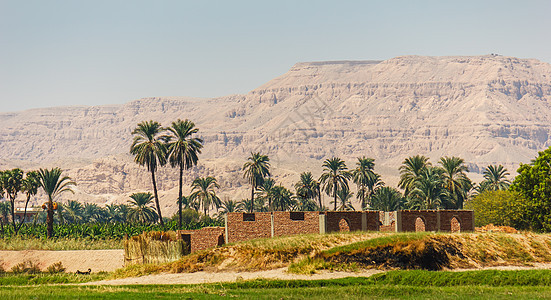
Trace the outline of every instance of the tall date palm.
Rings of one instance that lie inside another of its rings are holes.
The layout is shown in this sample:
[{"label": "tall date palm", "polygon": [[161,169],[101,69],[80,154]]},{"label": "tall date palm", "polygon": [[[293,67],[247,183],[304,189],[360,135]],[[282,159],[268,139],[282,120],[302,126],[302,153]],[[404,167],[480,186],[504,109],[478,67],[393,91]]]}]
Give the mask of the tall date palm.
[{"label": "tall date palm", "polygon": [[415,182],[419,180],[419,178],[424,171],[431,165],[428,158],[424,156],[420,155],[416,155],[405,159],[399,169],[400,171],[400,180],[398,186],[404,190],[404,196],[408,197],[410,193],[414,188]]},{"label": "tall date palm", "polygon": [[304,172],[300,174],[300,179],[295,185],[296,195],[302,199],[304,199],[307,204],[309,200],[314,200],[317,198],[319,201],[319,208],[322,209],[321,196],[320,185],[314,178],[311,172]]},{"label": "tall date palm", "polygon": [[165,165],[167,161],[166,157],[167,149],[165,144],[161,135],[163,130],[160,123],[153,121],[146,121],[139,123],[132,133],[134,136],[133,142],[131,146],[130,153],[135,156],[135,162],[142,166],[146,166],[151,173],[151,178],[154,191],[155,202],[158,216],[158,220],[162,227],[164,226],[159,201],[155,176],[155,172],[159,166]]},{"label": "tall date palm", "polygon": [[468,193],[472,187],[472,183],[465,173],[468,172],[468,168],[464,164],[464,160],[458,157],[442,157],[439,162],[443,171],[442,175],[445,187],[448,191],[450,197],[445,206],[447,208],[458,209],[462,209]]},{"label": "tall date palm", "polygon": [[338,192],[342,190],[349,189],[348,181],[351,177],[351,175],[347,170],[345,162],[339,158],[333,157],[324,161],[323,166],[323,172],[320,177],[320,181],[323,185],[325,191],[328,196],[333,196],[334,200],[334,210],[337,210],[337,196]]},{"label": "tall date palm", "polygon": [[[183,170],[188,169],[197,164],[198,156],[201,152],[203,140],[192,136],[198,132],[198,130],[193,122],[186,119],[185,122],[179,119],[175,122],[172,122],[171,127],[167,128],[170,134],[167,137],[168,159],[172,167],[179,167],[179,194],[178,199],[182,199],[183,177]],[[182,228],[182,201],[178,201],[179,227]]]},{"label": "tall date palm", "polygon": [[210,207],[213,206],[219,208],[221,204],[221,200],[219,198],[216,194],[215,189],[220,188],[215,178],[210,176],[203,178],[199,177],[194,180],[192,184],[192,193],[190,196],[191,200],[200,203],[203,208],[205,217],[207,216]]},{"label": "tall date palm", "polygon": [[269,169],[270,165],[268,156],[260,154],[259,152],[255,152],[257,153],[252,153],[247,162],[243,165],[244,177],[248,180],[252,187],[251,192],[251,199],[249,208],[249,212],[252,212],[254,208],[254,194],[256,189],[263,183],[264,179],[270,176],[270,172]]},{"label": "tall date palm", "polygon": [[53,235],[54,209],[53,200],[63,192],[70,192],[74,193],[71,187],[76,184],[67,176],[62,176],[62,170],[59,168],[54,168],[50,170],[46,169],[40,169],[38,175],[38,181],[40,186],[46,194],[48,198],[47,209],[47,237],[51,238]]}]

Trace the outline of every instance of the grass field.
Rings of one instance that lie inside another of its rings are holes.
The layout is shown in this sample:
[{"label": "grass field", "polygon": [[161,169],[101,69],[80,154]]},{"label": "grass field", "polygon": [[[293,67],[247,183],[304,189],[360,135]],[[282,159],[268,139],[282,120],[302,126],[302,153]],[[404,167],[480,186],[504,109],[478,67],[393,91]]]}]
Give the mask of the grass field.
[{"label": "grass field", "polygon": [[0,250],[89,250],[112,249],[123,249],[123,241],[119,239],[101,239],[79,238],[54,238],[50,239],[44,238],[26,237],[17,236],[0,238]]},{"label": "grass field", "polygon": [[41,284],[29,286],[0,285],[0,295],[2,299],[20,299],[24,298],[43,299],[86,299],[91,298],[114,299],[137,299],[146,298],[173,299],[210,299],[235,297],[241,299],[386,299],[507,299],[519,298],[524,299],[534,299],[551,298],[551,270],[531,270],[529,271],[485,271],[451,272],[416,271],[394,271],[378,274],[368,278],[348,278],[332,280],[317,280],[313,281],[297,280],[259,280],[218,284],[186,285],[101,286],[61,285],[47,285]]}]

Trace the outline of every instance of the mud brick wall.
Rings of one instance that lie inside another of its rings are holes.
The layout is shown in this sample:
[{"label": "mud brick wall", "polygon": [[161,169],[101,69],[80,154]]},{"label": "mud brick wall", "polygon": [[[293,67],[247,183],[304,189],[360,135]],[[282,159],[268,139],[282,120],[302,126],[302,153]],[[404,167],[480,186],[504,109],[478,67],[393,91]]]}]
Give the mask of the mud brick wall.
[{"label": "mud brick wall", "polygon": [[434,210],[404,210],[400,211],[401,219],[401,227],[402,227],[401,231],[408,232],[415,232],[416,230],[415,223],[417,218],[419,217],[424,220],[425,226],[425,231],[438,231],[438,211]]},{"label": "mud brick wall", "polygon": [[[227,239],[229,243],[254,239],[259,238],[267,238],[271,237],[271,212],[257,212],[252,214],[242,213],[228,213],[226,223],[228,236]],[[254,221],[245,221],[249,215],[254,215]]]},{"label": "mud brick wall", "polygon": [[191,253],[198,251],[218,246],[224,244],[224,239],[225,227],[205,227],[197,230],[179,230],[178,232],[180,235],[185,234],[190,234],[191,248]]},{"label": "mud brick wall", "polygon": [[300,234],[311,234],[320,232],[319,225],[319,212],[273,212],[274,220],[274,236],[278,236]]},{"label": "mud brick wall", "polygon": [[[348,223],[350,231],[358,231],[362,230],[362,212],[350,211],[329,211],[325,212],[326,218],[326,233],[332,232],[336,232],[340,231],[339,228],[339,223],[341,219],[345,219]],[[376,218],[378,223],[378,212]]]},{"label": "mud brick wall", "polygon": [[371,231],[378,231],[380,227],[380,216],[378,211],[364,211],[363,214],[366,215],[367,226],[366,230]]},{"label": "mud brick wall", "polygon": [[455,217],[459,221],[460,225],[460,232],[469,231],[474,231],[474,212],[470,210],[439,210],[440,216],[440,231],[444,231],[448,232],[457,230],[452,230],[451,220]]}]

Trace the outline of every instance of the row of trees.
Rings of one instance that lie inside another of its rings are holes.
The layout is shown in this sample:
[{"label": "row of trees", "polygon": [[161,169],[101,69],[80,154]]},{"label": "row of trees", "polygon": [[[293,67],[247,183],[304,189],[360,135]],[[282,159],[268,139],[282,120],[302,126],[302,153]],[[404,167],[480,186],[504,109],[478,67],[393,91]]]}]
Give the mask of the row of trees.
[{"label": "row of trees", "polygon": [[[49,200],[43,205],[47,212],[47,237],[53,236],[54,209],[54,199],[62,193],[68,191],[72,192],[71,187],[76,184],[67,176],[62,176],[62,172],[60,168],[46,169],[41,169],[38,171],[30,171],[25,174],[21,169],[16,169],[0,171],[0,198],[7,197],[9,203],[7,207],[4,205],[2,210],[4,215],[7,209],[11,217],[15,233],[19,231],[26,217],[27,207],[31,197],[37,194],[41,188]],[[17,196],[21,192],[26,194],[25,208],[23,217],[20,220],[19,224],[16,224],[15,211],[15,203]],[[3,222],[6,218],[3,217],[1,224],[3,232]]]}]

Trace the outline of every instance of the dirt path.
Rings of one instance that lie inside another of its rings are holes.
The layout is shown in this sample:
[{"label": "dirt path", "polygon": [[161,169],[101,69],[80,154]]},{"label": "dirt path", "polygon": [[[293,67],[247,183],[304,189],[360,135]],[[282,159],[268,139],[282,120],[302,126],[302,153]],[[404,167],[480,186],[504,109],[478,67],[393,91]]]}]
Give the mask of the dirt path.
[{"label": "dirt path", "polygon": [[48,266],[61,261],[67,272],[76,272],[77,269],[83,271],[91,269],[93,273],[103,271],[110,272],[122,267],[124,262],[124,250],[119,249],[113,250],[83,250],[61,251],[35,250],[12,251],[4,250],[0,251],[0,263],[5,270],[9,270],[15,265],[23,262],[30,261],[34,263],[38,263],[40,268],[44,271]]},{"label": "dirt path", "polygon": [[216,273],[204,272],[169,274],[160,274],[138,277],[98,281],[99,282],[84,283],[84,285],[122,285],[145,284],[194,284],[224,282],[233,282],[241,280],[264,279],[302,280],[334,279],[348,277],[367,277],[384,271],[376,270],[366,270],[359,272],[321,272],[320,274],[306,275],[300,275],[287,273],[285,267],[280,269],[252,272],[218,272]]}]

